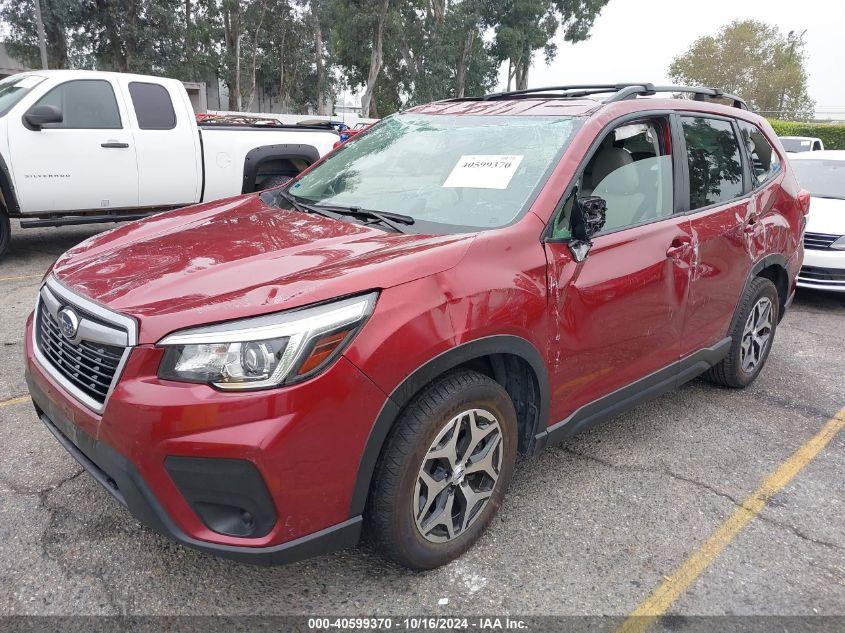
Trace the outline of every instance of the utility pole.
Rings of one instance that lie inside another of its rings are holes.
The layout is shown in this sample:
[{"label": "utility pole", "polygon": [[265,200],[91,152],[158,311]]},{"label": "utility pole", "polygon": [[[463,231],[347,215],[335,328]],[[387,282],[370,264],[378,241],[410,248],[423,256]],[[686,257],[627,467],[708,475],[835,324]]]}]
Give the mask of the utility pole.
[{"label": "utility pole", "polygon": [[47,70],[48,68],[48,61],[47,57],[45,33],[40,5],[40,0],[34,0],[35,8],[35,14],[41,59],[42,69]]}]

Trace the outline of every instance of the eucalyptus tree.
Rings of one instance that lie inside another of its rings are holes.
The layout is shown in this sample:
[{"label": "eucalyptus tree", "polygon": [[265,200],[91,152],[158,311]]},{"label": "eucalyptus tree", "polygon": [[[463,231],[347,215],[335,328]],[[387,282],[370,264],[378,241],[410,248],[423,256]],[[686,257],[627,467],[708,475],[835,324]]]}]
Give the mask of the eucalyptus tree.
[{"label": "eucalyptus tree", "polygon": [[595,20],[609,0],[489,0],[488,24],[495,32],[493,50],[498,60],[507,63],[507,85],[509,90],[513,81],[515,89],[527,88],[529,70],[537,52],[542,50],[547,63],[553,60],[557,53],[556,34],[562,30],[564,41],[579,42],[588,38]]}]

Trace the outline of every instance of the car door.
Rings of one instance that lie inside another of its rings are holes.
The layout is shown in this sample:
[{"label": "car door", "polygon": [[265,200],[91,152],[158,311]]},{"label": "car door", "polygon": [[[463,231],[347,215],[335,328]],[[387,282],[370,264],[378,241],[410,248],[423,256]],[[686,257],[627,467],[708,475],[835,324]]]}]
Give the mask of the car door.
[{"label": "car door", "polygon": [[687,216],[696,241],[692,262],[692,275],[688,306],[682,334],[682,355],[713,345],[727,336],[731,319],[749,273],[755,246],[761,238],[759,216],[751,198],[747,195],[749,175],[743,165],[735,122],[727,118],[691,114],[678,117],[685,157],[684,166],[688,174]]},{"label": "car door", "polygon": [[21,115],[9,119],[9,136],[11,165],[21,208],[24,213],[132,208],[138,205],[138,174],[135,151],[124,105],[112,82],[104,79],[76,79],[63,82],[50,89],[31,106],[50,105],[58,107],[63,113],[63,122],[47,124],[39,129],[29,126]]},{"label": "car door", "polygon": [[155,82],[121,78],[120,83],[128,108],[137,155],[139,178],[139,207],[192,204],[200,199],[201,173],[201,153],[198,128],[188,98],[180,84],[170,81]]},{"label": "car door", "polygon": [[[668,367],[662,378],[673,379],[672,365],[678,360],[681,330],[690,274],[691,237],[688,218],[675,212],[675,183],[680,166],[676,156],[668,117],[654,117],[620,125],[603,138],[579,172],[573,191],[568,194],[545,239],[550,295],[551,318],[555,335],[550,345],[552,395],[551,414],[553,422],[568,418],[578,408]],[[592,246],[583,262],[576,261],[569,247],[569,218],[575,196],[585,194],[602,197],[607,203],[607,224],[592,240]]]}]

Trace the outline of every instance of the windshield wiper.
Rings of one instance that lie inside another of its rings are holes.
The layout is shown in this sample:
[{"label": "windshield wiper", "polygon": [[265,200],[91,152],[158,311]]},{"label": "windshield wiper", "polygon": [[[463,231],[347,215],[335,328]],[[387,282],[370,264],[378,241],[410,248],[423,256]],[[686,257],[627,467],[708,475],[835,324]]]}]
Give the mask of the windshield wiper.
[{"label": "windshield wiper", "polygon": [[316,208],[328,210],[339,215],[348,215],[363,219],[371,218],[389,227],[397,232],[404,233],[408,233],[401,225],[411,225],[415,223],[415,219],[411,216],[390,212],[376,211],[355,206],[344,207],[346,206],[323,205],[315,204]]},{"label": "windshield wiper", "polygon": [[298,197],[283,189],[279,189],[274,192],[285,200],[296,210],[305,213],[310,213],[319,215],[333,219],[339,219],[340,215],[309,204],[301,202]]},{"label": "windshield wiper", "polygon": [[399,224],[410,225],[415,223],[415,219],[410,216],[396,213],[375,211],[354,206],[350,207],[304,203],[298,197],[283,189],[278,189],[273,192],[285,200],[294,208],[300,212],[317,214],[333,219],[339,219],[343,216],[351,216],[362,219],[371,218],[400,233],[408,232]]}]

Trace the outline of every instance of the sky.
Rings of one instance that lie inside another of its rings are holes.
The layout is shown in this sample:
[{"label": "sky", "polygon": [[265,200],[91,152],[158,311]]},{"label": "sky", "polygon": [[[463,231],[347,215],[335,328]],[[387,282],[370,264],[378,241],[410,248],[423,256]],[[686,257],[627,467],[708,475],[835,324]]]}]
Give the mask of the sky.
[{"label": "sky", "polygon": [[[689,0],[610,0],[596,21],[590,39],[576,44],[558,42],[557,58],[547,67],[541,51],[537,53],[528,78],[529,87],[574,83],[669,82],[667,71],[672,58],[686,51],[697,37],[715,33],[723,25],[737,19],[753,18],[778,26],[783,32],[807,30],[805,36],[810,95],[816,102],[817,116],[828,118],[835,109],[838,118],[845,118],[845,0],[708,0],[704,2]],[[504,90],[507,70],[502,70],[500,88]]]}]

